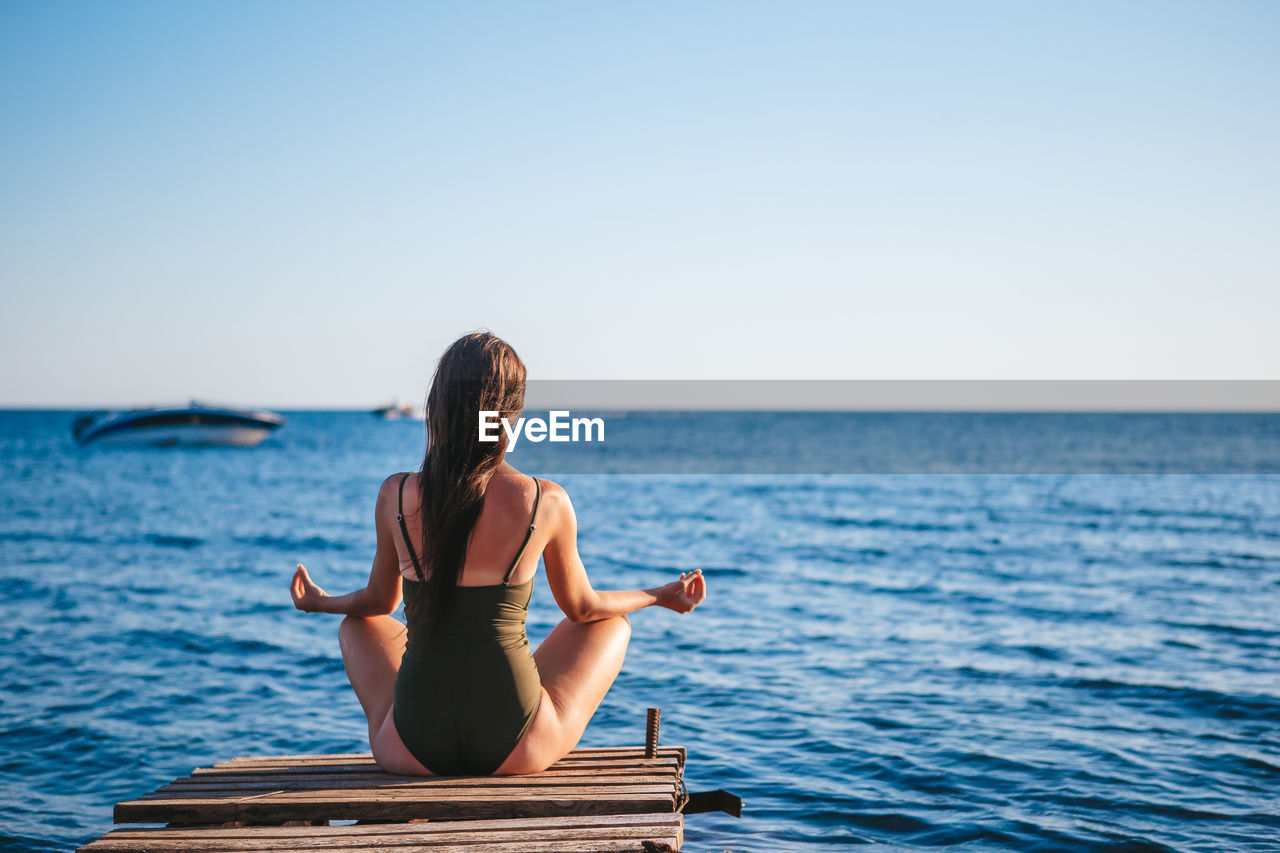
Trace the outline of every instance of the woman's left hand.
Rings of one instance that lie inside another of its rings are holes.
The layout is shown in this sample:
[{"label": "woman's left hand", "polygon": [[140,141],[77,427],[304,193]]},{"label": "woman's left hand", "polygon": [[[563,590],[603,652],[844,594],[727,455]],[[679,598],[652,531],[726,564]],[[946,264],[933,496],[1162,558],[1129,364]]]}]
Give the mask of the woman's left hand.
[{"label": "woman's left hand", "polygon": [[296,608],[304,612],[317,612],[321,610],[320,603],[329,597],[325,591],[312,581],[306,569],[302,564],[298,564],[294,575],[292,579],[290,591]]}]

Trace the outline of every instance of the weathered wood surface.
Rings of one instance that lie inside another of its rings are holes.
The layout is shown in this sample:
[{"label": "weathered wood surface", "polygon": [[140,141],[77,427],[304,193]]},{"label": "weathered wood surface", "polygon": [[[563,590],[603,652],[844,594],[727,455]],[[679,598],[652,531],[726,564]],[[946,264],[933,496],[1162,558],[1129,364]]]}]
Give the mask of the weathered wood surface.
[{"label": "weathered wood surface", "polygon": [[116,804],[116,823],[208,824],[346,820],[395,822],[420,819],[459,820],[604,815],[672,814],[678,807],[685,754],[683,747],[662,748],[654,759],[646,759],[642,748],[578,749],[543,773],[521,776],[491,777],[423,777],[390,775],[379,769],[368,754],[236,758],[193,773],[140,798]]},{"label": "weathered wood surface", "polygon": [[80,849],[80,853],[243,853],[247,851],[315,851],[321,853],[346,850],[389,849],[401,853],[417,850],[460,849],[470,853],[556,853],[560,851],[642,851],[647,840],[678,851],[683,841],[682,815],[671,813],[618,816],[603,815],[564,817],[345,826],[283,827],[230,827],[117,829]]}]

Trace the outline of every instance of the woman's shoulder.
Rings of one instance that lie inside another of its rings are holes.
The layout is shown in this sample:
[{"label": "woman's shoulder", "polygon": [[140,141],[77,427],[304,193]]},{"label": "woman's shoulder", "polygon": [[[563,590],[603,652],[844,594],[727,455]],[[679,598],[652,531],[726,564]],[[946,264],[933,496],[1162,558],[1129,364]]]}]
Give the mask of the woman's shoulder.
[{"label": "woman's shoulder", "polygon": [[533,477],[508,466],[508,471],[513,475],[512,482],[518,482],[522,491],[526,491],[531,495],[539,492],[544,500],[554,495],[554,499],[567,499],[567,494],[563,487],[554,481],[544,477]]},{"label": "woman's shoulder", "polygon": [[416,493],[416,486],[417,474],[413,472],[397,472],[386,477],[380,485],[377,500],[378,505],[385,505],[389,502],[393,505],[397,505],[400,499],[402,490],[405,496]]},{"label": "woman's shoulder", "polygon": [[519,495],[519,500],[526,505],[526,510],[535,500],[539,501],[539,516],[548,511],[558,511],[561,507],[569,505],[569,498],[565,489],[555,481],[546,478],[527,475],[512,468],[508,468],[507,482],[513,492]]},{"label": "woman's shoulder", "polygon": [[565,489],[555,481],[545,478],[538,477],[537,481],[540,486],[541,492],[544,498],[555,496],[555,499],[568,499],[568,495]]},{"label": "woman's shoulder", "polygon": [[390,489],[393,491],[398,491],[402,482],[405,483],[406,489],[411,488],[415,485],[418,474],[415,472],[398,472],[389,475],[381,482],[380,491]]},{"label": "woman's shoulder", "polygon": [[558,483],[552,480],[544,478],[537,478],[537,482],[540,489],[540,495],[537,513],[540,524],[558,523],[573,513],[572,503],[566,490]]}]

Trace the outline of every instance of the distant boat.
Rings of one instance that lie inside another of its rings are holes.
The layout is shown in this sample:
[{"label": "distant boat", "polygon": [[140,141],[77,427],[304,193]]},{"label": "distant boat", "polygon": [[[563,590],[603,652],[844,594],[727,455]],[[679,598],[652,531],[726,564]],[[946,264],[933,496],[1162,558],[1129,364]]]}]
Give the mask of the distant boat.
[{"label": "distant boat", "polygon": [[425,420],[425,411],[421,408],[417,408],[409,404],[394,403],[389,405],[377,408],[371,411],[374,416],[387,420],[412,420],[421,421]]},{"label": "distant boat", "polygon": [[78,443],[178,446],[231,446],[252,447],[258,445],[273,431],[286,422],[281,415],[268,411],[248,411],[201,404],[193,401],[187,406],[146,408],[123,411],[106,411],[83,415],[73,422],[72,431]]}]

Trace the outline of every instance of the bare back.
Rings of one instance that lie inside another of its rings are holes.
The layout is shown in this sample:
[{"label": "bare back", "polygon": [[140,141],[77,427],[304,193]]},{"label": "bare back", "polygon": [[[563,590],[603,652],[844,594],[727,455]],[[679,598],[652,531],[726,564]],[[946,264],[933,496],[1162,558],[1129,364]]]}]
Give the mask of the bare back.
[{"label": "bare back", "polygon": [[[546,544],[548,531],[533,518],[536,490],[534,479],[503,463],[495,472],[486,489],[483,505],[468,545],[466,556],[458,582],[459,587],[500,585],[518,552],[532,523],[534,527],[519,563],[510,577],[510,584],[523,584],[534,576],[540,556]],[[413,472],[404,484],[403,513],[415,553],[422,555],[419,476]],[[413,581],[418,579],[409,553],[402,539],[396,517],[397,504],[389,503],[384,511],[390,511],[389,526],[396,530],[395,543],[400,575]],[[429,576],[431,567],[422,565],[423,573]]]}]

